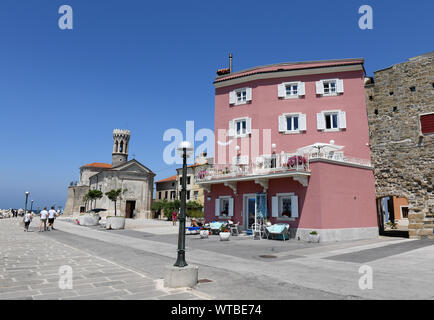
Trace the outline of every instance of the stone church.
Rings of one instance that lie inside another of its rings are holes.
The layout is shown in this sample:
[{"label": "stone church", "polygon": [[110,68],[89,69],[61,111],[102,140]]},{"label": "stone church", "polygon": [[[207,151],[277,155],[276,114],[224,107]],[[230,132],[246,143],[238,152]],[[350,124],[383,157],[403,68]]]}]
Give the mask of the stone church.
[{"label": "stone church", "polygon": [[152,218],[151,212],[154,178],[155,174],[148,168],[134,159],[128,161],[128,149],[130,137],[130,131],[115,129],[113,132],[113,141],[112,164],[94,162],[80,167],[80,178],[78,184],[68,187],[68,196],[64,211],[64,215],[77,215],[90,209],[88,205],[82,200],[89,190],[97,189],[103,192],[104,196],[93,204],[91,208],[105,209],[99,213],[102,216],[106,216],[115,215],[114,203],[108,199],[105,193],[113,189],[121,189],[125,190],[117,204],[117,215],[129,218]]}]

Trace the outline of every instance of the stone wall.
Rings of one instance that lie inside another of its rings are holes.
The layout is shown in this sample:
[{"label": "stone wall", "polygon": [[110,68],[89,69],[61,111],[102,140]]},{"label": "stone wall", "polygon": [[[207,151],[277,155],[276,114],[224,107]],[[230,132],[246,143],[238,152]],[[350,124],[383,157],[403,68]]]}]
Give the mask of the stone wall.
[{"label": "stone wall", "polygon": [[434,81],[433,64],[434,52],[426,55],[413,58],[406,62],[375,72],[374,83],[366,83],[366,93],[372,162],[375,168],[376,188],[377,198],[388,196],[407,197],[409,204],[409,238],[433,237],[434,218],[433,213],[433,206],[434,202],[432,176],[433,168],[433,139],[434,135],[421,135],[419,114],[434,112]]},{"label": "stone wall", "polygon": [[89,186],[72,186],[68,188],[68,195],[64,210],[64,215],[67,216],[75,216],[80,214],[80,208],[81,206],[85,206],[85,204],[83,200],[84,196],[88,193],[89,189]]}]

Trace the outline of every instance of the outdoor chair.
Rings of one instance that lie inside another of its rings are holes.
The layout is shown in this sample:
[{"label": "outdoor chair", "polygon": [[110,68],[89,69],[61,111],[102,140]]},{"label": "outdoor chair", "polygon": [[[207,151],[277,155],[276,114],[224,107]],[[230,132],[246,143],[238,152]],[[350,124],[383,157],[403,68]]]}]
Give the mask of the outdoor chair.
[{"label": "outdoor chair", "polygon": [[226,224],[222,222],[211,222],[210,225],[210,227],[212,234],[219,234],[222,226]]},{"label": "outdoor chair", "polygon": [[284,240],[289,240],[290,236],[289,234],[290,228],[289,224],[273,224],[275,225],[265,227],[264,229],[266,238],[269,239],[274,239],[281,240],[286,241]]},{"label": "outdoor chair", "polygon": [[230,224],[230,232],[232,236],[238,236],[240,232],[239,227],[239,223],[235,223],[237,224]]}]

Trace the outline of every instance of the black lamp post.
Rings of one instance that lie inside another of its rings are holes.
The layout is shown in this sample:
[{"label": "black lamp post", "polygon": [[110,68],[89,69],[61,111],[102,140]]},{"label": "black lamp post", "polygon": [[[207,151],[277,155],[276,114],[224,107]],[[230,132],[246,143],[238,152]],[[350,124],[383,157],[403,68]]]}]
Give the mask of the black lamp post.
[{"label": "black lamp post", "polygon": [[178,251],[177,260],[174,266],[179,267],[184,267],[188,265],[185,260],[185,232],[186,210],[186,193],[187,171],[187,159],[193,152],[193,148],[190,142],[184,140],[179,146],[177,150],[183,159],[182,178],[181,203],[181,210],[179,218],[179,222],[178,247]]},{"label": "black lamp post", "polygon": [[26,195],[25,206],[24,215],[27,211],[27,207],[28,197],[30,193],[28,191],[24,194]]},{"label": "black lamp post", "polygon": [[31,206],[30,210],[32,213],[32,211],[34,200],[31,200]]}]

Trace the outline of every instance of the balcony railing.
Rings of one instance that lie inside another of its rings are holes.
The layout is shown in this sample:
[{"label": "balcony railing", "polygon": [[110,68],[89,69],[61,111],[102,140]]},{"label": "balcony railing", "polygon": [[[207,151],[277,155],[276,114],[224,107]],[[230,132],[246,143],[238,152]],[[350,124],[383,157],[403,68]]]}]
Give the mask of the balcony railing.
[{"label": "balcony railing", "polygon": [[205,170],[199,171],[196,176],[196,181],[200,183],[201,182],[234,178],[239,177],[260,176],[293,172],[310,172],[309,167],[309,157],[295,154],[286,154],[283,158],[284,161],[278,161],[280,160],[278,156],[274,157],[261,157],[254,163],[240,163],[231,165],[223,164],[216,164],[211,167],[209,167]]},{"label": "balcony railing", "polygon": [[343,152],[333,152],[335,153],[329,152],[331,153],[314,153],[310,155],[310,160],[320,159],[331,160],[348,164],[364,166],[371,167],[371,162],[370,160],[353,157],[345,156]]},{"label": "balcony railing", "polygon": [[352,157],[344,156],[343,152],[336,152],[327,154],[321,153],[316,153],[309,155],[303,155],[291,153],[286,153],[273,156],[266,156],[258,157],[257,161],[253,163],[248,161],[230,165],[226,164],[215,164],[204,170],[199,171],[196,175],[196,182],[201,183],[237,178],[251,177],[290,173],[310,173],[310,167],[309,163],[318,159],[327,160],[350,165],[355,165],[367,167],[371,167],[371,161],[369,160]]}]

